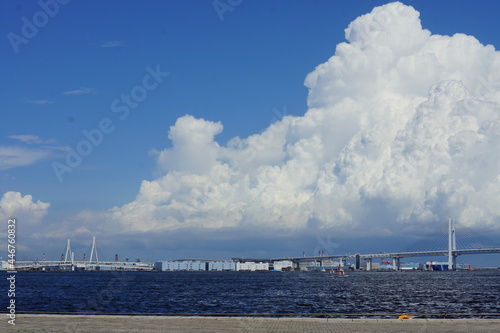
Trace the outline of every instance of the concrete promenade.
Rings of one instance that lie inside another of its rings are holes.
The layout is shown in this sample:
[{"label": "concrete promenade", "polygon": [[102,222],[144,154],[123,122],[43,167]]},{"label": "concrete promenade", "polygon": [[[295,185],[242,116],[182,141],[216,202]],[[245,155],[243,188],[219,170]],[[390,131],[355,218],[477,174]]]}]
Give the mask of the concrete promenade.
[{"label": "concrete promenade", "polygon": [[32,315],[22,314],[16,316],[15,326],[8,324],[7,314],[2,314],[2,320],[0,324],[0,332],[122,332],[198,332],[238,332],[242,333],[277,332],[398,332],[500,332],[500,319],[410,319],[406,320],[390,319],[337,319],[293,318],[203,317],[135,316],[91,315]]}]

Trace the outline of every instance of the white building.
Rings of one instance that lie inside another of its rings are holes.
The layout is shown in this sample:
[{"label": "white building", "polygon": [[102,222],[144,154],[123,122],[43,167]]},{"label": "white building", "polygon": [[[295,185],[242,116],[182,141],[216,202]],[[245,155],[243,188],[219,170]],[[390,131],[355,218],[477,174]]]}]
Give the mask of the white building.
[{"label": "white building", "polygon": [[219,261],[209,261],[208,264],[208,270],[211,271],[235,271],[236,269],[236,262],[228,260],[221,260]]},{"label": "white building", "polygon": [[207,271],[207,261],[193,260],[175,260],[173,261],[160,261],[155,263],[155,270],[160,271]]},{"label": "white building", "polygon": [[293,262],[289,260],[283,260],[281,261],[277,261],[273,262],[273,267],[274,271],[280,271],[293,270]]},{"label": "white building", "polygon": [[404,262],[406,263],[401,263],[401,267],[400,265],[401,270],[417,270],[421,268],[421,267],[420,263],[416,262]]},{"label": "white building", "polygon": [[307,271],[308,269],[308,267],[314,267],[319,266],[319,263],[317,261],[313,260],[310,260],[306,261],[299,261],[299,270],[303,271]]},{"label": "white building", "polygon": [[258,271],[269,271],[269,263],[265,263],[259,262],[261,263],[256,263],[255,266],[255,270]]},{"label": "white building", "polygon": [[236,263],[236,270],[239,271],[268,271],[269,269],[269,264],[260,262],[261,263],[249,262],[245,262],[241,263]]}]

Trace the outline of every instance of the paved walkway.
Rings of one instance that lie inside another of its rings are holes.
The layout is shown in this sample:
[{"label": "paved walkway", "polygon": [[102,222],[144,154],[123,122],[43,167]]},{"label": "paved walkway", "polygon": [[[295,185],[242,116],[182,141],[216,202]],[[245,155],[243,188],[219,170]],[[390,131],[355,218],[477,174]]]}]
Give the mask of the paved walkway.
[{"label": "paved walkway", "polygon": [[17,315],[15,327],[7,323],[7,314],[2,314],[3,319],[0,323],[0,332],[104,332],[108,333],[117,332],[195,332],[199,333],[210,332],[237,332],[241,333],[280,332],[398,332],[500,332],[500,319],[411,319],[407,320],[387,319],[325,319],[303,318],[284,318],[202,317],[131,316],[85,315]]}]

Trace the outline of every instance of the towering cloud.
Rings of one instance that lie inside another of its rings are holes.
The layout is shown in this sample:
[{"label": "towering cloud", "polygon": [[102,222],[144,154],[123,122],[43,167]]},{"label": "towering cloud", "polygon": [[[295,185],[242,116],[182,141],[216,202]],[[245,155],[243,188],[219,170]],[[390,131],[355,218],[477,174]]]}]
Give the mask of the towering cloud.
[{"label": "towering cloud", "polygon": [[168,133],[173,146],[157,153],[157,162],[165,174],[154,181],[144,181],[134,202],[109,210],[110,217],[128,231],[175,230],[181,228],[236,228],[255,231],[259,227],[291,233],[333,228],[345,236],[351,231],[368,233],[389,234],[402,228],[429,226],[452,215],[462,224],[500,229],[500,156],[497,151],[500,145],[500,56],[491,45],[483,45],[473,37],[461,34],[450,36],[433,35],[421,26],[418,11],[397,2],[378,7],[353,21],[345,31],[347,42],[337,45],[335,54],[306,77],[305,84],[309,91],[307,112],[301,117],[285,116],[261,133],[245,138],[235,138],[226,146],[219,146],[214,137],[224,129],[221,124],[187,115],[178,119]]}]

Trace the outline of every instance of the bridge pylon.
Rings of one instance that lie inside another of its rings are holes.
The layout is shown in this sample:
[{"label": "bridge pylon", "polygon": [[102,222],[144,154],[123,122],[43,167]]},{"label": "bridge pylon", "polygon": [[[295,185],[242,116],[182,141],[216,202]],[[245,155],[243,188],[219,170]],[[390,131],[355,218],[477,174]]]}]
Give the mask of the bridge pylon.
[{"label": "bridge pylon", "polygon": [[457,263],[456,244],[456,235],[455,231],[454,220],[450,217],[449,216],[448,237],[448,269],[451,270],[456,270],[457,268]]},{"label": "bridge pylon", "polygon": [[95,260],[98,261],[99,261],[97,252],[96,245],[95,236],[93,236],[92,247],[90,256],[89,261],[90,262],[92,262],[92,260],[95,252]]},{"label": "bridge pylon", "polygon": [[67,262],[72,261],[71,256],[72,251],[71,250],[70,243],[70,239],[67,239],[67,245],[66,252],[64,258],[64,262]]}]

